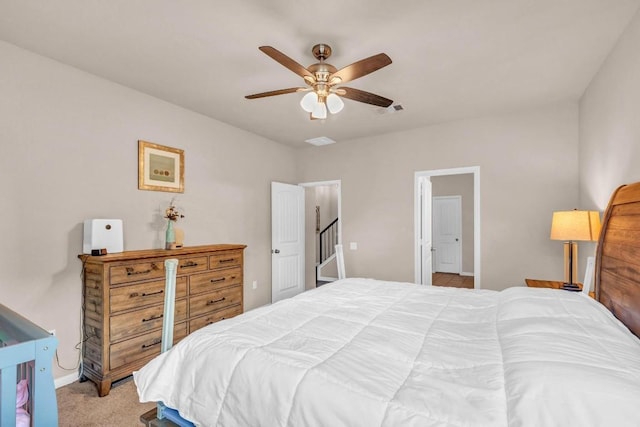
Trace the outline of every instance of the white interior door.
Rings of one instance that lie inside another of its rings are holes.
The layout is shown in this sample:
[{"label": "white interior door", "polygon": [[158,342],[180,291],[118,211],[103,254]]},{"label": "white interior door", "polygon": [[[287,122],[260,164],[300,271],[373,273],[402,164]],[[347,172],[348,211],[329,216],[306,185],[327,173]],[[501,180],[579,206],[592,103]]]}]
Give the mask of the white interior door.
[{"label": "white interior door", "polygon": [[423,285],[432,286],[432,219],[431,210],[432,184],[428,176],[419,180],[419,192],[420,204],[419,214],[420,218],[419,223],[419,239],[420,279],[419,283]]},{"label": "white interior door", "polygon": [[271,194],[272,218],[272,302],[291,297],[304,291],[305,287],[304,279],[305,275],[305,225],[304,190],[302,186],[272,182]]},{"label": "white interior door", "polygon": [[438,272],[460,274],[461,260],[461,196],[447,196],[445,197],[433,197],[433,246],[435,250],[435,271]]}]

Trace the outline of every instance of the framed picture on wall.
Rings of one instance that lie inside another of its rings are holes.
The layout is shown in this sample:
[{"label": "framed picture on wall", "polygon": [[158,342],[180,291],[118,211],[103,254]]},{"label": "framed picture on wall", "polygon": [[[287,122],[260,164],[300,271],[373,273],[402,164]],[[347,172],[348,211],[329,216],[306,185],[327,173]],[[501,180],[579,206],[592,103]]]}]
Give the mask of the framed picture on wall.
[{"label": "framed picture on wall", "polygon": [[184,193],[184,152],[183,150],[160,145],[154,143],[138,140],[139,158],[138,188],[141,190],[162,191]]}]

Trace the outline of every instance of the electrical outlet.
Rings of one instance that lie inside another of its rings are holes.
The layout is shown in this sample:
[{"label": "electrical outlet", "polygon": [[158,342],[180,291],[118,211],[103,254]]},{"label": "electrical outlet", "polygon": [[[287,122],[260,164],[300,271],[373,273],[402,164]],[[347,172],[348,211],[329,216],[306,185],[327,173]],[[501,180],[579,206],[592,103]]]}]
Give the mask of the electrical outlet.
[{"label": "electrical outlet", "polygon": [[254,280],[252,284],[252,288],[253,290],[257,289],[258,282]]},{"label": "electrical outlet", "polygon": [[51,335],[56,336],[56,330],[54,329],[50,330],[48,330],[48,333]]}]

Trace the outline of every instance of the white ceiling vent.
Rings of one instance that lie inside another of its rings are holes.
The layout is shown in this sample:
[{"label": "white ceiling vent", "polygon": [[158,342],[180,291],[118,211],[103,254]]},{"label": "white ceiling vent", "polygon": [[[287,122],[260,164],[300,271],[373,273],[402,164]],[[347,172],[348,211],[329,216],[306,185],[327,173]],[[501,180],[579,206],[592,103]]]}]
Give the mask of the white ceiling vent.
[{"label": "white ceiling vent", "polygon": [[331,144],[336,143],[336,141],[324,136],[320,137],[319,137],[306,140],[304,141],[306,142],[313,145],[318,146],[330,145]]},{"label": "white ceiling vent", "polygon": [[393,104],[388,107],[384,108],[379,108],[378,110],[379,114],[390,114],[400,112],[404,110],[404,107],[400,104]]}]

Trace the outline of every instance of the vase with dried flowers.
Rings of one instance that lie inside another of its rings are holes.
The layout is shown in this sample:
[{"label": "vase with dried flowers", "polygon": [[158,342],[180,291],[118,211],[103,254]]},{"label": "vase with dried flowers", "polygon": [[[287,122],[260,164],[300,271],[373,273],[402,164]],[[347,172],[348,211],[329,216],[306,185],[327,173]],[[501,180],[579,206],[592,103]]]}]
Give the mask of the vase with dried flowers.
[{"label": "vase with dried flowers", "polygon": [[174,223],[180,218],[184,218],[184,215],[179,212],[175,206],[172,199],[169,207],[165,210],[165,214],[164,218],[168,219],[165,240],[165,249],[175,249],[179,246],[176,245],[176,239],[174,227]]}]

